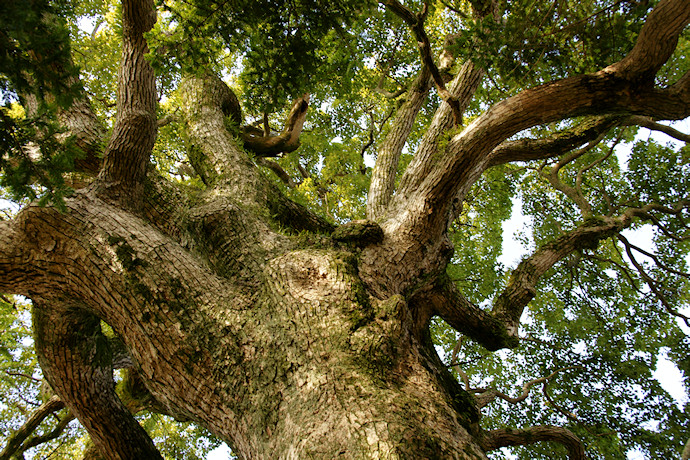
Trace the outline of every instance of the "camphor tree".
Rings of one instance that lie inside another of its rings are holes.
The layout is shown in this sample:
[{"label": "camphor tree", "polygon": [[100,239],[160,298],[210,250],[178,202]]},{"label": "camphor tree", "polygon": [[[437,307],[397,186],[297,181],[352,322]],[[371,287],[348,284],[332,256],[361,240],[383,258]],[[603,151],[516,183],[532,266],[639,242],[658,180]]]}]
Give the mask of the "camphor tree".
[{"label": "camphor tree", "polygon": [[[662,123],[690,116],[690,82],[687,25],[690,20],[689,0],[631,1],[357,1],[127,0],[120,2],[40,0],[2,7],[0,71],[6,106],[1,112],[3,191],[23,207],[0,221],[0,291],[7,309],[17,294],[30,299],[34,346],[47,386],[45,402],[10,439],[15,452],[42,415],[66,407],[85,429],[103,458],[162,458],[158,448],[132,414],[142,410],[196,423],[228,443],[239,458],[482,458],[505,446],[529,446],[513,451],[521,458],[622,458],[635,449],[654,459],[678,456],[690,433],[688,419],[650,374],[663,353],[687,375],[690,343],[679,327],[688,298],[688,149],[634,138],[640,125],[686,142],[689,137]],[[517,195],[533,225],[525,258],[510,271],[500,263],[501,228]],[[634,238],[644,229],[653,234],[654,248],[642,247]],[[624,162],[617,151],[631,146]]]}]

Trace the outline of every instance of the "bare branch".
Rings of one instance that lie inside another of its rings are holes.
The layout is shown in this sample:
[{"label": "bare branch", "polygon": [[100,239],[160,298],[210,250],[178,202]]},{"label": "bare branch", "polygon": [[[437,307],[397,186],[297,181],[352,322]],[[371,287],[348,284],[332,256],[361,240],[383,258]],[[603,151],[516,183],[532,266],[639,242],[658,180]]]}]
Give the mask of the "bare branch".
[{"label": "bare branch", "polygon": [[18,452],[27,450],[31,448],[55,439],[61,435],[67,427],[71,421],[72,421],[76,418],[70,410],[65,416],[60,419],[54,429],[47,433],[37,436],[33,436],[27,440]]},{"label": "bare branch", "polygon": [[628,243],[624,245],[635,251],[640,253],[649,258],[653,260],[657,266],[664,270],[682,277],[686,278],[690,278],[690,273],[683,272],[676,270],[669,266],[663,263],[656,255],[645,250],[633,244],[628,241]]},{"label": "bare branch", "polygon": [[656,122],[652,118],[643,116],[631,116],[624,120],[623,124],[634,126],[640,126],[649,129],[649,130],[662,132],[667,135],[683,142],[690,142],[690,135],[677,130],[669,126]]},{"label": "bare branch", "polygon": [[[36,409],[21,427],[7,438],[7,444],[0,454],[0,460],[8,460],[15,455],[23,453],[25,450],[39,444],[34,444],[30,446],[23,445],[25,442],[44,420],[50,415],[64,408],[65,404],[56,394]],[[69,417],[65,417],[61,420],[67,420]],[[58,436],[58,432],[51,440]],[[60,431],[64,430],[64,425]],[[44,443],[50,439],[45,439]]]},{"label": "bare branch", "polygon": [[512,404],[516,404],[525,400],[529,395],[531,388],[535,385],[546,382],[554,377],[558,374],[565,371],[575,369],[582,369],[582,366],[569,366],[556,370],[547,376],[531,380],[525,383],[522,388],[520,396],[515,397],[511,397],[493,388],[487,389],[469,390],[475,392],[481,392],[481,394],[476,397],[477,403],[480,408],[485,406],[491,402],[497,397],[502,399]]},{"label": "bare branch", "polygon": [[264,130],[261,135],[257,136],[253,130],[245,129],[241,131],[241,137],[244,143],[245,149],[261,157],[273,157],[278,156],[283,153],[291,152],[300,147],[299,138],[301,134],[306,117],[309,104],[309,94],[306,94],[294,101],[292,108],[287,118],[283,132],[277,136],[271,136],[266,117],[264,121]]},{"label": "bare branch", "polygon": [[664,307],[668,313],[683,320],[686,326],[690,327],[690,317],[683,314],[673,307],[660,288],[661,283],[660,283],[648,274],[634,256],[632,252],[632,246],[623,235],[618,235],[618,239],[623,243],[626,249],[626,253],[631,262],[641,276],[645,281],[651,290]]},{"label": "bare branch", "polygon": [[569,430],[563,427],[545,426],[537,426],[529,428],[517,430],[513,429],[504,429],[488,431],[484,433],[484,438],[481,442],[482,448],[486,451],[490,451],[498,449],[502,447],[528,445],[540,442],[555,442],[561,444],[567,448],[570,460],[584,460],[586,457],[583,443],[578,437]]}]

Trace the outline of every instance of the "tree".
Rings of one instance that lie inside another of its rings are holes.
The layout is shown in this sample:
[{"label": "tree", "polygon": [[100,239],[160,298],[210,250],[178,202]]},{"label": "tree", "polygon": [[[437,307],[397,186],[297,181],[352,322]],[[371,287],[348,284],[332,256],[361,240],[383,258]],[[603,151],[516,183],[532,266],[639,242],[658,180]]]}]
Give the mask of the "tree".
[{"label": "tree", "polygon": [[[635,447],[661,459],[679,453],[688,434],[687,422],[650,374],[662,350],[687,373],[688,340],[675,322],[687,305],[688,151],[650,142],[636,142],[624,168],[613,152],[643,125],[686,142],[688,137],[659,121],[685,119],[690,113],[690,77],[687,60],[688,0],[553,2],[365,2],[177,1],[125,0],[119,5],[97,2],[42,2],[2,7],[2,83],[8,107],[2,111],[2,186],[25,206],[15,215],[0,221],[0,292],[29,297],[37,360],[54,396],[44,403],[70,409],[104,458],[162,458],[158,448],[132,414],[142,409],[197,423],[230,444],[240,458],[483,458],[500,447],[530,445],[529,458],[552,458],[555,448],[572,457],[622,458]],[[497,261],[501,247],[500,228],[518,191],[534,225],[531,252],[509,273]],[[544,407],[534,412],[499,404],[525,401],[536,384],[542,384]],[[638,246],[625,230],[655,227],[655,253]],[[85,15],[96,19],[89,36],[77,25]],[[125,367],[127,385],[115,386],[114,369]],[[506,389],[523,384],[522,396],[510,397]],[[120,47],[121,58],[114,76],[112,57]],[[363,160],[375,156],[373,170]]]}]

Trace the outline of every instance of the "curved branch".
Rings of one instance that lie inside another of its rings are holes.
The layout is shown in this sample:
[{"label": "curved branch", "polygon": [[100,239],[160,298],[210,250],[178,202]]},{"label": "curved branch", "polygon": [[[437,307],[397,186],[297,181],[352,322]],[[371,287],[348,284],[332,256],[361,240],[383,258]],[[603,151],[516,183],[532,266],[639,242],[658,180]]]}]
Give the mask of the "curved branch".
[{"label": "curved branch", "polygon": [[58,302],[46,303],[34,300],[33,316],[36,339],[36,351],[46,378],[54,390],[78,418],[102,454],[108,459],[139,458],[163,459],[147,434],[116,395],[112,371],[112,361],[106,338],[100,333],[100,319],[83,312],[74,306],[62,305]]},{"label": "curved branch", "polygon": [[517,334],[513,334],[508,328],[505,322],[467,300],[446,276],[442,276],[436,286],[428,291],[419,294],[419,299],[431,309],[431,315],[437,315],[458,331],[479,343],[487,349],[492,351],[504,348],[515,348],[518,344]]},{"label": "curved branch", "polygon": [[273,157],[296,150],[300,145],[299,139],[306,117],[309,104],[309,94],[306,94],[295,100],[286,121],[283,133],[277,136],[256,135],[253,129],[243,129],[240,134],[243,141],[245,149],[255,154],[260,157]]},{"label": "curved branch", "polygon": [[484,432],[484,437],[481,442],[482,448],[487,452],[503,447],[528,445],[540,442],[555,442],[561,444],[567,448],[570,460],[584,460],[586,457],[583,443],[576,435],[566,428],[550,426],[537,426],[519,430],[509,429],[501,429]]},{"label": "curved branch", "polygon": [[536,139],[524,139],[505,141],[495,148],[490,154],[489,167],[511,162],[541,160],[558,157],[588,142],[594,141],[621,123],[621,116],[604,116],[602,117],[593,117],[570,129],[558,132],[548,138]]},{"label": "curved branch", "polygon": [[110,140],[105,152],[104,164],[99,177],[105,185],[103,189],[109,196],[133,204],[137,203],[141,198],[146,170],[157,132],[156,107],[157,100],[154,71],[144,56],[149,52],[144,34],[152,29],[156,21],[156,14],[152,0],[124,0],[122,4],[123,30],[123,50],[118,76],[117,116]]},{"label": "curved branch", "polygon": [[628,213],[616,218],[606,217],[588,218],[577,228],[549,243],[542,246],[530,256],[524,259],[513,272],[504,291],[496,298],[492,311],[492,315],[503,320],[511,334],[517,336],[518,325],[524,308],[527,304],[536,295],[536,283],[552,266],[574,251],[585,249],[595,249],[600,241],[617,234],[632,224],[632,218]]},{"label": "curved branch", "polygon": [[267,168],[274,172],[277,177],[288,187],[293,188],[298,185],[292,178],[281,166],[281,165],[274,161],[272,161],[262,157],[257,157],[256,160],[257,164]]},{"label": "curved branch", "polygon": [[551,379],[559,373],[568,370],[583,368],[580,366],[569,366],[564,368],[558,369],[547,376],[531,380],[525,383],[522,388],[520,396],[515,397],[511,397],[493,388],[491,388],[484,390],[469,390],[476,392],[481,391],[480,395],[476,397],[478,407],[481,408],[493,401],[497,397],[502,399],[510,403],[515,404],[524,401],[529,395],[531,389],[534,385],[545,382]]},{"label": "curved branch", "polygon": [[[443,232],[453,202],[463,197],[491,163],[491,153],[501,142],[520,131],[536,125],[581,115],[611,113],[641,114],[661,118],[683,118],[690,113],[690,77],[684,76],[676,85],[664,90],[652,89],[653,76],[650,72],[667,59],[672,49],[667,44],[674,44],[690,18],[690,10],[684,0],[663,0],[647,19],[634,50],[622,65],[612,65],[597,73],[567,78],[524,91],[493,106],[464,130],[452,138],[443,152],[433,152],[418,162],[411,163],[402,180],[394,205],[397,228],[403,227],[418,239],[417,231],[434,234]],[[648,40],[652,36],[666,44],[657,46],[657,41]]]},{"label": "curved branch", "polygon": [[653,131],[658,131],[678,140],[684,142],[690,142],[690,135],[682,132],[672,127],[656,122],[652,118],[643,116],[630,116],[622,124],[643,127]]}]

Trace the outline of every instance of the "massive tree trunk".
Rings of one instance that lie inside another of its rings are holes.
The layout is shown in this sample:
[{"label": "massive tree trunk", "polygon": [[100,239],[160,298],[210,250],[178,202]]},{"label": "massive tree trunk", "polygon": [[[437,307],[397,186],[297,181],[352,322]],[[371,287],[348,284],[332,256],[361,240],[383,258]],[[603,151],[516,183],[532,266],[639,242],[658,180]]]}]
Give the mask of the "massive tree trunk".
[{"label": "massive tree trunk", "polygon": [[[318,248],[301,248],[294,240],[273,232],[243,206],[227,198],[203,197],[196,206],[182,206],[174,212],[136,216],[85,192],[69,200],[66,214],[35,206],[24,210],[15,228],[22,233],[12,264],[27,266],[27,271],[3,282],[34,299],[37,346],[47,379],[88,429],[96,444],[112,458],[133,458],[146,450],[146,438],[124,422],[132,419],[112,391],[112,366],[107,341],[101,335],[99,317],[120,334],[154,398],[173,416],[198,421],[231,443],[236,453],[245,458],[363,458],[409,458],[416,455],[467,458],[484,458],[472,439],[477,429],[477,412],[469,398],[451,380],[436,357],[417,315],[401,295],[379,300],[370,296],[357,275],[357,248],[322,239]],[[175,199],[151,187],[149,203]],[[167,219],[177,222],[174,232],[164,231]]]},{"label": "massive tree trunk", "polygon": [[[520,316],[540,276],[564,256],[622,230],[643,210],[631,210],[616,217],[590,220],[523,262],[491,312],[470,304],[447,280],[444,271],[453,249],[446,236],[448,222],[468,189],[489,166],[525,157],[520,145],[501,143],[520,129],[570,116],[606,112],[678,117],[688,115],[688,76],[667,90],[654,90],[646,83],[670,54],[668,46],[690,20],[686,1],[662,1],[628,58],[596,74],[572,78],[524,92],[492,108],[447,142],[438,141],[451,122],[451,110],[445,105],[403,178],[398,193],[391,198],[390,172],[372,194],[381,197],[369,214],[380,222],[352,222],[337,229],[287,199],[263,177],[226,128],[224,108],[229,90],[215,76],[191,77],[182,84],[185,103],[182,107],[191,147],[190,159],[208,187],[191,193],[156,176],[147,162],[155,136],[155,77],[143,57],[148,50],[142,34],[153,26],[152,4],[143,0],[123,1],[125,46],[119,94],[118,116],[98,178],[66,200],[66,211],[29,205],[12,221],[0,222],[0,290],[33,298],[37,351],[46,377],[56,392],[79,419],[106,458],[158,458],[155,447],[113,390],[113,349],[101,329],[102,320],[123,340],[135,368],[160,410],[180,419],[196,421],[229,443],[241,458],[485,458],[485,450],[526,441],[530,432],[521,432],[519,441],[502,439],[512,434],[481,433],[476,401],[451,378],[431,344],[428,327],[432,315],[442,315],[452,326],[493,350],[515,345]],[[483,72],[468,62],[449,89],[466,104]],[[581,141],[613,123],[607,118],[576,139]],[[559,436],[576,445],[571,434]]]}]

